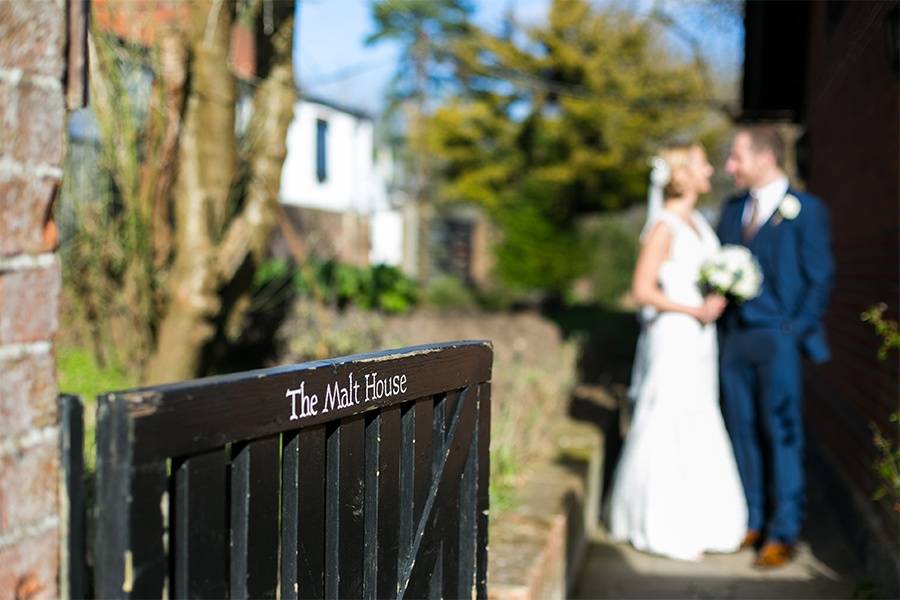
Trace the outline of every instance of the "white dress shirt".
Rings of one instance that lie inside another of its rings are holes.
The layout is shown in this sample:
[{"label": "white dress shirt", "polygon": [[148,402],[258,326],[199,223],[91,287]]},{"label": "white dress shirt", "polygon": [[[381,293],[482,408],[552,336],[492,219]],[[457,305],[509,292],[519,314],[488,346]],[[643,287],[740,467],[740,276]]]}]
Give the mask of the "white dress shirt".
[{"label": "white dress shirt", "polygon": [[[768,221],[783,199],[787,192],[789,185],[788,177],[781,176],[766,185],[759,188],[751,188],[750,192],[751,196],[756,197],[758,201],[758,208],[755,221],[755,229],[758,229]],[[752,211],[752,203],[748,197],[743,210],[742,222],[745,229],[749,224]]]}]

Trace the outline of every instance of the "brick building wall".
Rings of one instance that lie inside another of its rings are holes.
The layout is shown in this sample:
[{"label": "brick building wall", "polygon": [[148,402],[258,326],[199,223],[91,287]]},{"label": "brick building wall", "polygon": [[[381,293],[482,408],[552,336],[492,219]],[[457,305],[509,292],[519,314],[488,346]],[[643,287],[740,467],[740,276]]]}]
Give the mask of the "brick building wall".
[{"label": "brick building wall", "polygon": [[875,356],[880,343],[869,324],[860,321],[860,313],[879,301],[889,304],[888,317],[897,320],[900,299],[900,91],[890,38],[888,20],[896,17],[897,2],[810,3],[809,51],[804,122],[808,152],[807,188],[824,199],[830,209],[837,270],[836,285],[826,321],[834,358],[825,366],[808,371],[807,414],[812,435],[850,490],[856,493],[857,506],[872,515],[873,525],[896,555],[899,513],[893,511],[889,497],[877,505],[871,497],[880,483],[873,469],[876,453],[869,424],[874,423],[897,444],[898,426],[889,422],[889,414],[898,410],[900,379],[896,352],[883,362]]},{"label": "brick building wall", "polygon": [[56,243],[44,236],[53,198],[62,176],[65,118],[63,79],[65,65],[66,13],[64,0],[37,2],[0,2],[0,424],[0,597],[22,599],[58,597],[57,574],[59,559],[57,392],[52,340],[57,326],[57,307],[60,289],[60,267],[51,247]]}]

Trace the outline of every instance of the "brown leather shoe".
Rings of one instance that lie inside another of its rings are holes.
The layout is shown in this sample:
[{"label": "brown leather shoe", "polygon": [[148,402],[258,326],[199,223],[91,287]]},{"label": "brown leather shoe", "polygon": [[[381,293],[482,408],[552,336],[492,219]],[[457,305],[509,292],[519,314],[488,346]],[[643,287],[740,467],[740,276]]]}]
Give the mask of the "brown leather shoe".
[{"label": "brown leather shoe", "polygon": [[755,549],[761,541],[761,533],[757,530],[749,529],[746,533],[739,547],[739,551],[741,551],[752,547]]},{"label": "brown leather shoe", "polygon": [[767,541],[759,552],[753,566],[762,569],[770,569],[783,567],[793,559],[795,554],[795,546],[777,541]]}]

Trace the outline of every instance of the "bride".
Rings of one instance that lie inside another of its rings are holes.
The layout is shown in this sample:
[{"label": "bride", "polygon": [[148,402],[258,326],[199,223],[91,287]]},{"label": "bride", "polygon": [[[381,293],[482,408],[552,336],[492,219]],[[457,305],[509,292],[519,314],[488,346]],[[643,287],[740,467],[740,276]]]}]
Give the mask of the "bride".
[{"label": "bride", "polygon": [[746,529],[747,509],[732,449],[719,408],[718,387],[718,354],[715,324],[726,304],[722,296],[703,296],[697,285],[701,264],[719,248],[719,240],[705,219],[694,208],[699,194],[709,192],[712,169],[700,145],[675,145],[664,149],[654,161],[647,222],[642,233],[642,246],[633,277],[633,296],[642,307],[643,328],[636,356],[631,390],[637,406],[614,479],[608,512],[611,538],[629,542],[639,550],[683,560],[700,560],[704,551],[729,552],[738,550]]}]

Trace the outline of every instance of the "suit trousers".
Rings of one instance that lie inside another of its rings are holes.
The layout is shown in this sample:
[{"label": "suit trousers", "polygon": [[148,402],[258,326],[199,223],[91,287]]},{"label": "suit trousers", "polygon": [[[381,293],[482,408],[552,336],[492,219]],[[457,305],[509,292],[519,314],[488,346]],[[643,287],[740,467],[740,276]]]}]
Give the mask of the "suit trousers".
[{"label": "suit trousers", "polygon": [[749,328],[737,325],[722,334],[720,353],[723,415],[731,438],[748,505],[748,528],[763,532],[767,538],[790,544],[796,542],[805,508],[805,487],[803,461],[804,443],[801,389],[802,366],[798,340],[791,334],[775,328]]}]

